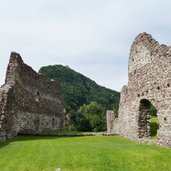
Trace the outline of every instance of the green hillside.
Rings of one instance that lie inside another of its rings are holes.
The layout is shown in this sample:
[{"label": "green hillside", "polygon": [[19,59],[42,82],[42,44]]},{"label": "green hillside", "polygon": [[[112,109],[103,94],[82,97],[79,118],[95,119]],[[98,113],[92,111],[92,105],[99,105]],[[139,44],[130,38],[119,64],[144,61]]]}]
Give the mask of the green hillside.
[{"label": "green hillside", "polygon": [[39,73],[45,75],[50,78],[58,81],[61,85],[63,91],[64,97],[64,103],[65,101],[67,111],[70,113],[71,122],[76,122],[77,118],[76,118],[75,114],[80,108],[82,106],[85,104],[90,104],[91,102],[95,102],[103,108],[103,114],[104,116],[106,110],[111,109],[118,109],[119,101],[120,97],[120,93],[110,89],[100,86],[94,81],[66,66],[58,65],[54,65],[52,66],[48,66],[42,67],[39,71]]}]

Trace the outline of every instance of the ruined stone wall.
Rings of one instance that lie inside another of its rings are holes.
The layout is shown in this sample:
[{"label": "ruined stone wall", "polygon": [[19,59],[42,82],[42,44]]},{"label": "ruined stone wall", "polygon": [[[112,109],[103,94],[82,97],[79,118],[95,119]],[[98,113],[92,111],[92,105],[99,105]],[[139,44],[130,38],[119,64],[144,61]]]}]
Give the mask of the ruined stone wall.
[{"label": "ruined stone wall", "polygon": [[114,124],[118,124],[116,122],[117,119],[115,114],[112,110],[108,110],[106,114],[107,124],[107,133],[114,134],[112,133],[116,133],[117,132],[113,129],[115,128]]},{"label": "ruined stone wall", "polygon": [[30,67],[24,63],[19,54],[12,52],[10,58],[9,64],[7,69],[6,76],[5,84],[1,86],[0,91],[0,140],[5,140],[11,137],[15,136],[19,133],[28,134],[33,134],[40,133],[44,131],[61,130],[65,127],[65,112],[62,99],[61,89],[58,83],[47,78],[37,73]]},{"label": "ruined stone wall", "polygon": [[141,106],[146,106],[145,101],[147,101],[154,105],[157,110],[158,110],[157,114],[159,121],[159,128],[157,134],[160,143],[167,146],[171,146],[171,48],[165,45],[161,45],[148,34],[146,33],[142,33],[137,36],[132,45],[129,58],[129,62],[128,71],[129,77],[128,86],[124,86],[121,92],[121,97],[119,109],[119,117],[116,125],[114,129],[120,134],[126,137],[133,139],[139,139],[149,137],[149,126],[147,123],[146,128],[141,125],[143,125],[142,120],[143,117],[148,117],[148,114],[144,115],[143,113],[144,111],[149,112]]}]

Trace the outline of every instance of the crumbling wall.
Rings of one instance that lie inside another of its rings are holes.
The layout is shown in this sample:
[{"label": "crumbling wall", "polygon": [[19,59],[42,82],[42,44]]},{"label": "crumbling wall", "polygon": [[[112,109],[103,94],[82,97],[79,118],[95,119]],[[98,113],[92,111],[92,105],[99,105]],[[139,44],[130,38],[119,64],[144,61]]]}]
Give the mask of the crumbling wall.
[{"label": "crumbling wall", "polygon": [[1,86],[0,91],[0,140],[5,140],[12,137],[17,135],[18,133],[27,134],[34,134],[44,132],[44,131],[61,130],[65,127],[65,110],[63,104],[62,98],[61,89],[58,83],[49,79],[44,76],[37,74],[32,68],[25,64],[19,54],[12,52],[10,58],[9,64],[7,69],[6,76],[5,84]]},{"label": "crumbling wall", "polygon": [[118,133],[124,136],[132,139],[136,139],[149,138],[148,129],[149,131],[148,124],[146,127],[142,127],[142,118],[146,115],[142,116],[142,102],[147,101],[151,103],[158,110],[157,114],[159,121],[159,128],[157,134],[158,140],[162,145],[171,146],[171,47],[164,45],[160,45],[157,41],[152,38],[152,36],[146,33],[140,33],[135,39],[132,45],[129,58],[129,69],[128,73],[129,78],[128,85],[123,87],[121,93],[121,97],[119,111],[119,116],[117,124],[112,124],[118,128],[119,128]]},{"label": "crumbling wall", "polygon": [[112,110],[108,110],[106,114],[107,124],[107,133],[112,134],[113,134],[114,131],[115,133],[114,129],[114,127],[115,129],[114,124],[116,124],[116,118],[117,120],[116,116]]}]

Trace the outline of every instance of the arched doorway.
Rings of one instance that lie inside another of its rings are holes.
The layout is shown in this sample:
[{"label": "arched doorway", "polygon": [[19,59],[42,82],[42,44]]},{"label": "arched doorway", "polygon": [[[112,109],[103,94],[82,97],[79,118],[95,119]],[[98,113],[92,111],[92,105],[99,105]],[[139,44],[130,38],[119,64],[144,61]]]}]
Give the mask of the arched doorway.
[{"label": "arched doorway", "polygon": [[157,110],[152,104],[149,100],[145,99],[142,99],[140,102],[139,110],[138,125],[138,134],[139,138],[150,137],[156,137],[157,133],[157,131],[159,127],[157,116]]}]

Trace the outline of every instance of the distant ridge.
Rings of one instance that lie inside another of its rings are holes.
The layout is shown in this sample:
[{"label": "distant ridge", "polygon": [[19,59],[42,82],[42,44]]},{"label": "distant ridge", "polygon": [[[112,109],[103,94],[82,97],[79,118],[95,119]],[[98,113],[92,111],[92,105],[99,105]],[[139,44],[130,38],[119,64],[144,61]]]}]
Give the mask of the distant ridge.
[{"label": "distant ridge", "polygon": [[109,109],[113,109],[113,108],[117,109],[119,104],[120,94],[119,92],[100,86],[94,81],[79,73],[75,71],[68,66],[56,65],[52,65],[48,66],[45,66],[41,68],[40,67],[39,73],[45,75],[50,78],[54,80],[56,80],[60,83],[63,90],[64,98],[65,104],[66,102],[67,109],[71,110],[76,111],[84,104],[89,104],[91,101],[95,101],[103,106],[106,110]]}]

